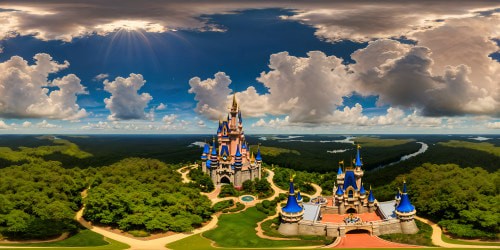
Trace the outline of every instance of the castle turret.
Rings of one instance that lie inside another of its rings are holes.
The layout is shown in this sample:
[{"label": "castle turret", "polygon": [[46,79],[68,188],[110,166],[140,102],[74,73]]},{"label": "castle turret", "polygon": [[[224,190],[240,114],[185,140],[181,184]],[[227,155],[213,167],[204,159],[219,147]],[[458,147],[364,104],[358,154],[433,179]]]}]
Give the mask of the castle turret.
[{"label": "castle turret", "polygon": [[298,189],[297,196],[297,200],[298,204],[302,206],[303,202],[303,197],[302,197],[300,192]]},{"label": "castle turret", "polygon": [[398,187],[398,189],[395,196],[396,206],[398,206],[400,202],[401,198],[401,191],[399,189]]},{"label": "castle turret", "polygon": [[207,173],[206,161],[208,160],[208,156],[210,152],[210,148],[208,144],[206,143],[205,142],[204,149],[201,156],[202,164],[202,171],[206,173]]},{"label": "castle turret", "polygon": [[217,147],[215,143],[215,140],[213,140],[212,150],[210,158],[211,162],[212,165],[216,165],[218,164],[218,160]]},{"label": "castle turret", "polygon": [[286,235],[298,235],[298,223],[303,217],[304,211],[303,207],[298,204],[297,199],[295,195],[293,182],[293,178],[290,179],[288,199],[286,205],[281,210],[281,223],[278,230],[281,234]]},{"label": "castle turret", "polygon": [[241,168],[242,164],[242,154],[240,152],[240,148],[241,147],[237,146],[237,150],[236,150],[234,166],[237,168]]},{"label": "castle turret", "polygon": [[260,151],[260,147],[258,147],[257,153],[255,159],[258,163],[262,162],[262,159]]},{"label": "castle turret", "polygon": [[370,212],[374,212],[376,209],[376,200],[374,196],[372,187],[370,185],[370,189],[368,199],[368,211]]},{"label": "castle turret", "polygon": [[354,172],[358,186],[361,186],[361,179],[363,175],[362,165],[363,167],[362,159],[360,155],[360,149],[361,147],[358,143],[357,148],[357,150],[355,162],[354,163],[355,167]]},{"label": "castle turret", "polygon": [[414,221],[414,216],[416,213],[415,207],[412,205],[408,196],[407,191],[406,181],[404,181],[403,184],[403,190],[401,195],[401,199],[398,206],[396,208],[396,212],[395,212],[397,216],[400,220],[401,224],[402,233],[407,234],[412,234],[418,232],[418,229]]}]

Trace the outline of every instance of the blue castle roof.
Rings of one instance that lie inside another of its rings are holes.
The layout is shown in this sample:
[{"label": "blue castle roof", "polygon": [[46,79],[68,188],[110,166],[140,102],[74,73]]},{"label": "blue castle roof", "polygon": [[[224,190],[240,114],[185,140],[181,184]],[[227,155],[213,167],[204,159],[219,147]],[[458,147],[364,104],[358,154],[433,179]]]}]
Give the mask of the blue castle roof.
[{"label": "blue castle roof", "polygon": [[211,152],[209,152],[210,150],[209,145],[207,143],[204,145],[204,149],[201,157],[202,160],[206,160],[207,159],[207,155]]},{"label": "blue castle roof", "polygon": [[364,187],[362,183],[360,190],[360,194],[362,195],[366,194],[365,188]]},{"label": "blue castle roof", "polygon": [[345,172],[345,176],[343,188],[345,190],[350,186],[351,186],[356,190],[358,190],[356,182],[356,179],[353,171],[351,170],[349,170]]},{"label": "blue castle roof", "polygon": [[336,195],[343,195],[344,193],[340,185],[339,185],[336,192]]},{"label": "blue castle roof", "polygon": [[286,213],[297,213],[302,211],[304,209],[299,205],[298,204],[297,199],[295,196],[294,191],[293,180],[290,181],[289,194],[286,206],[282,208],[282,211]]},{"label": "blue castle roof", "polygon": [[212,150],[211,155],[213,155],[217,156],[217,148],[214,140],[212,147]]},{"label": "blue castle roof", "polygon": [[209,170],[211,167],[211,160],[207,160],[206,162],[206,166]]},{"label": "blue castle roof", "polygon": [[260,149],[259,147],[255,158],[257,162],[258,161],[262,161],[261,152],[260,154]]},{"label": "blue castle roof", "polygon": [[242,144],[242,149],[247,149],[247,147],[246,142]]},{"label": "blue castle roof", "polygon": [[229,156],[229,149],[227,145],[223,145],[222,144],[221,149],[220,155],[222,156],[224,155]]},{"label": "blue castle roof", "polygon": [[407,213],[411,212],[415,210],[415,208],[411,203],[407,193],[406,182],[404,182],[403,187],[403,192],[401,196],[401,200],[399,204],[396,208],[396,209],[398,212]]},{"label": "blue castle roof", "polygon": [[241,157],[242,156],[240,152],[239,146],[237,146],[237,148],[236,152],[235,157]]},{"label": "blue castle roof", "polygon": [[242,123],[242,118],[241,111],[238,112],[239,123]]},{"label": "blue castle roof", "polygon": [[368,198],[368,202],[374,202],[375,200],[373,193],[373,191],[370,187],[369,197]]},{"label": "blue castle roof", "polygon": [[401,197],[400,192],[401,191],[397,190],[395,198],[398,199],[402,198]]},{"label": "blue castle roof", "polygon": [[339,166],[337,174],[340,175],[343,173],[342,170],[343,169]]},{"label": "blue castle roof", "polygon": [[361,167],[362,165],[362,163],[359,150],[360,146],[358,144],[356,158],[355,162],[355,166],[357,167]]},{"label": "blue castle roof", "polygon": [[217,132],[218,133],[216,134],[221,133],[222,129],[222,124],[219,119],[219,124]]},{"label": "blue castle roof", "polygon": [[299,200],[299,201],[303,199],[301,195],[300,191],[298,191],[297,196],[297,200]]}]

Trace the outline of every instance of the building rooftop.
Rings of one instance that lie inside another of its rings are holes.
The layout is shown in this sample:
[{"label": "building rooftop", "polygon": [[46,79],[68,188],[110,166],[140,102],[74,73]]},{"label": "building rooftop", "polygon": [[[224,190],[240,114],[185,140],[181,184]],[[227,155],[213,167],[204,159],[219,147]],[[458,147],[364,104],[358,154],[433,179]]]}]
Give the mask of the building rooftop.
[{"label": "building rooftop", "polygon": [[312,221],[317,221],[320,211],[320,206],[319,204],[305,203],[303,204],[304,210],[303,220]]},{"label": "building rooftop", "polygon": [[381,213],[384,218],[382,219],[389,219],[396,218],[395,209],[396,201],[394,200],[391,201],[379,202],[378,205]]}]

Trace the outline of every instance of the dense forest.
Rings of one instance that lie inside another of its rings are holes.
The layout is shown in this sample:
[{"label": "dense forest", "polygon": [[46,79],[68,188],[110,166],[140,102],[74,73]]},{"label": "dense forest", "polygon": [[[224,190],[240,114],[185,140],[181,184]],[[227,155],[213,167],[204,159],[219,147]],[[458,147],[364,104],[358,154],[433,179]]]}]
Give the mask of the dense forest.
[{"label": "dense forest", "polygon": [[59,162],[34,160],[29,163],[0,169],[0,234],[7,237],[16,238],[42,239],[57,236],[64,232],[74,232],[78,229],[76,221],[73,220],[75,213],[82,205],[80,192],[86,185],[83,172],[79,169],[64,169]]},{"label": "dense forest", "polygon": [[144,230],[148,232],[167,231],[183,232],[191,230],[210,218],[212,213],[210,199],[200,194],[200,189],[182,183],[180,174],[176,172],[173,167],[154,159],[128,158],[112,165],[99,168],[92,183],[85,201],[86,207],[84,211],[84,218],[90,221],[117,227],[125,231],[136,230]]},{"label": "dense forest", "polygon": [[[454,164],[439,165],[433,164],[424,164],[418,167],[405,176],[408,186],[410,198],[417,209],[418,214],[436,221],[450,233],[456,236],[468,238],[497,238],[500,231],[500,169],[491,174],[480,168],[461,168]],[[403,176],[399,176],[394,182],[377,189],[375,193],[378,200],[388,200],[393,198],[398,187],[402,186]]]}]

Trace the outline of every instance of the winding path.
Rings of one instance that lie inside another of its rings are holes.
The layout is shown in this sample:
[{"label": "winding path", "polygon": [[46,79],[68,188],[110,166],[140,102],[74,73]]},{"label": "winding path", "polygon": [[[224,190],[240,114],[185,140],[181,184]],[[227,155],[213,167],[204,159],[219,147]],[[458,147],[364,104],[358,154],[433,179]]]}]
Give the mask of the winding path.
[{"label": "winding path", "polygon": [[441,247],[448,248],[493,248],[500,249],[500,247],[498,246],[472,245],[456,244],[454,244],[448,243],[443,241],[441,237],[442,235],[442,231],[440,227],[435,223],[427,219],[416,216],[415,215],[415,219],[416,219],[427,224],[431,226],[433,230],[432,233],[431,239],[433,244]]}]

